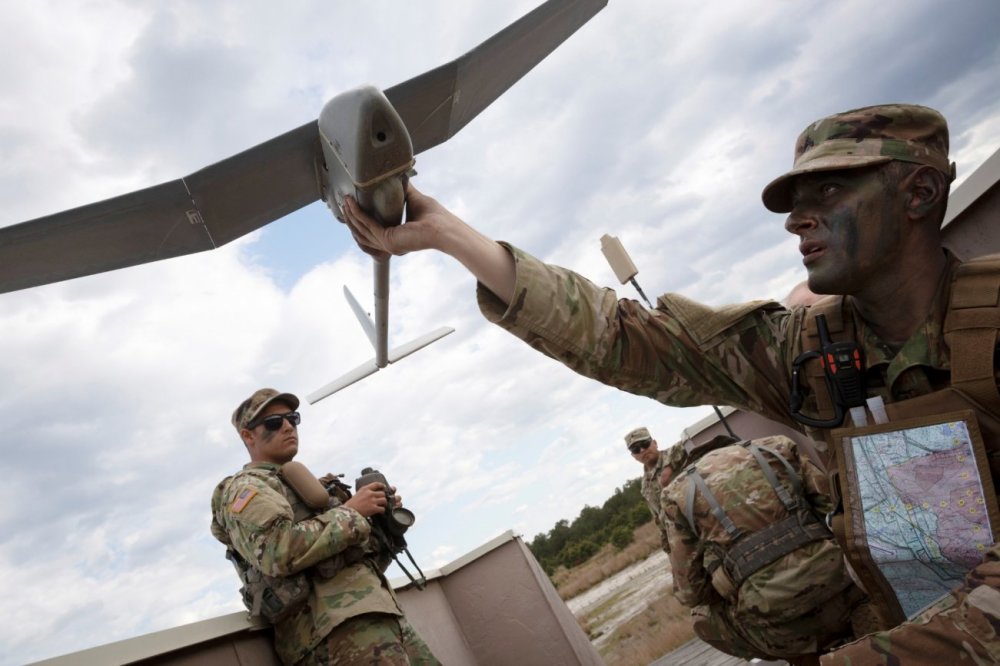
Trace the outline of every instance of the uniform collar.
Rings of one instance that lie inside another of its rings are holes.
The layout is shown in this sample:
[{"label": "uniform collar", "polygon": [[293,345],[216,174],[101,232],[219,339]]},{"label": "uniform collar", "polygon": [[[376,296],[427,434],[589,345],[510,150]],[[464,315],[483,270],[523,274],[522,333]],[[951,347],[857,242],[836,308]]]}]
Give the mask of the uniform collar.
[{"label": "uniform collar", "polygon": [[256,462],[251,462],[244,465],[243,469],[263,469],[273,471],[279,471],[281,467],[281,464],[263,461]]},{"label": "uniform collar", "polygon": [[944,322],[950,298],[950,289],[954,273],[961,262],[949,251],[945,250],[947,262],[939,282],[931,310],[923,322],[897,352],[880,339],[861,317],[851,299],[851,305],[859,335],[858,339],[864,351],[868,369],[886,365],[886,383],[890,388],[897,378],[908,369],[918,366],[939,370],[950,370],[949,352],[944,340]]}]

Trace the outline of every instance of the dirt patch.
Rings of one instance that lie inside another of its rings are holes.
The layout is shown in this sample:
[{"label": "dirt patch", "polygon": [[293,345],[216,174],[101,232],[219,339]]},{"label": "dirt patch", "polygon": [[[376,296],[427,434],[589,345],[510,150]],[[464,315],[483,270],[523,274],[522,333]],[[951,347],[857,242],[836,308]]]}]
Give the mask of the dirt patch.
[{"label": "dirt patch", "polygon": [[611,576],[588,590],[567,601],[568,606],[588,633],[594,646],[599,650],[618,627],[645,610],[650,603],[671,590],[672,581],[667,555],[662,551],[656,551],[648,557]]}]

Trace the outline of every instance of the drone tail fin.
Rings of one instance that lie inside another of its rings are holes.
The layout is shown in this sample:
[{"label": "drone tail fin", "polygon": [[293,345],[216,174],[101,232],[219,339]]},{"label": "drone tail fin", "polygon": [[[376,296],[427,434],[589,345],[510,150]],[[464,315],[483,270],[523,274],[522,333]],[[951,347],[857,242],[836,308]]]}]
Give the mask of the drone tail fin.
[{"label": "drone tail fin", "polygon": [[375,325],[372,319],[365,311],[350,291],[346,285],[343,287],[344,295],[362,328],[368,337],[373,347],[377,348],[377,343]]},{"label": "drone tail fin", "polygon": [[[308,403],[313,404],[377,372],[380,368],[375,358],[373,358],[306,396]],[[452,327],[442,327],[409,342],[389,350],[387,363],[391,364],[427,346],[454,331]],[[377,351],[377,337],[374,323],[345,285],[344,294],[360,325]]]}]

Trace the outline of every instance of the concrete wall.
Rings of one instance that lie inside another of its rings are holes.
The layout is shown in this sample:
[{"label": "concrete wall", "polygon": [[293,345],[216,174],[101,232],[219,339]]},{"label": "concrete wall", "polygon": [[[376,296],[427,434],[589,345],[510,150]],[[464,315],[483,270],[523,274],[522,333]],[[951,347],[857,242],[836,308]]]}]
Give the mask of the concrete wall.
[{"label": "concrete wall", "polygon": [[443,664],[478,664],[477,660],[465,639],[463,628],[452,609],[446,590],[450,583],[449,578],[441,577],[428,581],[424,590],[409,588],[397,590],[398,599],[410,623],[430,647],[434,653]]},{"label": "concrete wall", "polygon": [[[548,666],[554,664],[576,664],[600,666],[603,662],[535,559],[519,537],[513,537],[442,578],[436,579],[423,592],[407,589],[400,594],[400,601],[411,622],[445,663],[485,666],[515,664],[522,666]],[[445,609],[450,609],[450,617],[458,631],[442,631]],[[446,651],[459,657],[455,662],[445,658]],[[463,640],[465,648],[456,644],[459,635]],[[422,607],[434,612],[425,614]]]}]

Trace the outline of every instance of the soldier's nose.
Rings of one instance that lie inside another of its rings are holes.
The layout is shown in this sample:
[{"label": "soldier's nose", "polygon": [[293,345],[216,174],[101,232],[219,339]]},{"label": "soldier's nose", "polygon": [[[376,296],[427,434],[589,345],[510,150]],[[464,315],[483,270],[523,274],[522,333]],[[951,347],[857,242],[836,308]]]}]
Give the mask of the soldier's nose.
[{"label": "soldier's nose", "polygon": [[800,235],[804,232],[808,230],[816,227],[817,223],[814,217],[803,212],[793,209],[786,219],[784,227],[788,232],[796,235]]}]

